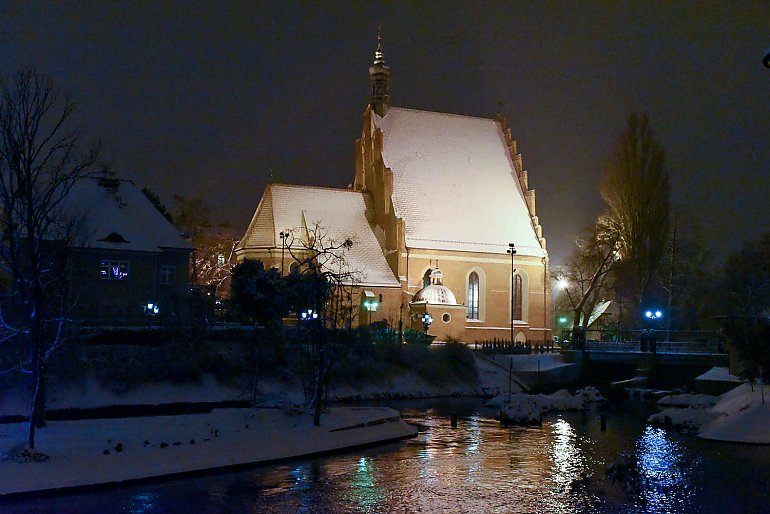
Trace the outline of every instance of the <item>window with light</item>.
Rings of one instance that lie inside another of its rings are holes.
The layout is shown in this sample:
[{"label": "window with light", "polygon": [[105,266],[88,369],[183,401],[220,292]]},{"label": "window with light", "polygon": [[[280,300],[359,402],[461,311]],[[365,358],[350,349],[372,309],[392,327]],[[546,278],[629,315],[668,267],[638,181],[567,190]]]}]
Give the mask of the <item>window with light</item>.
[{"label": "window with light", "polygon": [[104,280],[109,280],[124,281],[128,279],[129,275],[129,265],[128,261],[124,261],[102,260],[100,268],[100,278]]}]

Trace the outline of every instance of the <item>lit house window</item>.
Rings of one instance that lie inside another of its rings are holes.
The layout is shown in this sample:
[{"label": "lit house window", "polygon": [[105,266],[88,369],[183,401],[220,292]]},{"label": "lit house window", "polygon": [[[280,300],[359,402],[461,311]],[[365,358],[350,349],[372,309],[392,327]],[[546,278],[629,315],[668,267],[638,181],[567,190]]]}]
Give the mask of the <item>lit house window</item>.
[{"label": "lit house window", "polygon": [[161,285],[170,285],[174,283],[174,280],[176,268],[175,266],[169,266],[165,265],[160,267],[160,275],[159,280]]},{"label": "lit house window", "polygon": [[225,257],[223,254],[219,254],[217,257],[217,261],[219,266],[224,266],[226,263]]},{"label": "lit house window", "polygon": [[102,260],[100,268],[100,278],[106,280],[127,280],[129,273],[129,265],[128,261],[120,261]]},{"label": "lit house window", "polygon": [[521,275],[516,274],[514,278],[514,293],[513,291],[514,299],[514,309],[513,316],[515,320],[522,320],[523,311],[522,294],[522,279]]},{"label": "lit house window", "polygon": [[467,315],[467,319],[478,320],[479,318],[479,275],[475,272],[471,272],[468,279],[467,302],[467,306],[468,310]]}]

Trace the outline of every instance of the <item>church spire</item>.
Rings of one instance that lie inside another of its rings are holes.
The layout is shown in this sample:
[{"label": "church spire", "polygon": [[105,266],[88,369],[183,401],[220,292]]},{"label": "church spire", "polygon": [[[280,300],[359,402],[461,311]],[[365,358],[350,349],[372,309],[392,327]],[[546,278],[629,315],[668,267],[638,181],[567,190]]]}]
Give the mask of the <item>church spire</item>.
[{"label": "church spire", "polygon": [[370,105],[378,115],[384,117],[387,113],[389,105],[388,84],[390,74],[390,70],[385,62],[381,44],[382,40],[381,27],[377,37],[377,47],[375,53],[375,58],[373,64],[369,69],[370,79],[372,90]]}]

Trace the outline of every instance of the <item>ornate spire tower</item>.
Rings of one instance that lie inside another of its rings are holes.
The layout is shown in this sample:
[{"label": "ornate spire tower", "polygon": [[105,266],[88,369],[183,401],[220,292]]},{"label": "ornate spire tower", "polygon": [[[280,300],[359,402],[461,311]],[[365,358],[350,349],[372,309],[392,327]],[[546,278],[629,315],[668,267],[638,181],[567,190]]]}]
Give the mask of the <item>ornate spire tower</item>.
[{"label": "ornate spire tower", "polygon": [[382,36],[379,30],[377,38],[377,47],[375,53],[375,58],[373,64],[369,69],[370,79],[372,90],[370,104],[374,110],[379,116],[384,117],[387,113],[389,105],[388,84],[390,73],[390,68],[385,64],[384,56],[381,45]]}]

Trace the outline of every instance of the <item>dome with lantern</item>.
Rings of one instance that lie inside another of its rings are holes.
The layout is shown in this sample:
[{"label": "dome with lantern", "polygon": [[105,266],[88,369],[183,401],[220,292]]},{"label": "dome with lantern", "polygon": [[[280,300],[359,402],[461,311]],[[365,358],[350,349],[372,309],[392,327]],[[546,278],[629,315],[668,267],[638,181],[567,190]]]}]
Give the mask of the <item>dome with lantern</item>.
[{"label": "dome with lantern", "polygon": [[413,303],[421,302],[425,302],[429,304],[440,304],[457,305],[456,298],[450,289],[443,285],[443,275],[437,265],[431,272],[430,277],[430,284],[418,291],[413,298]]}]

